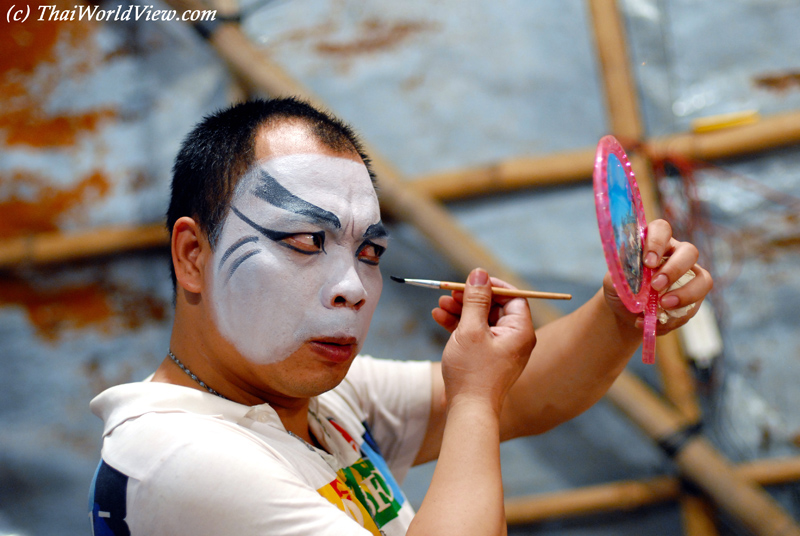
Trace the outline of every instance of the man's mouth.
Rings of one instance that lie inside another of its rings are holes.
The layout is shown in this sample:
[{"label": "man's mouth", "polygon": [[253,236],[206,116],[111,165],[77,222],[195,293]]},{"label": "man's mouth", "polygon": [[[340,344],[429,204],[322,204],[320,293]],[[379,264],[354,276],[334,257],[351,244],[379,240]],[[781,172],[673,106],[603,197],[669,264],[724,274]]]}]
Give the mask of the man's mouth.
[{"label": "man's mouth", "polygon": [[314,339],[310,341],[312,347],[315,351],[326,359],[338,363],[342,363],[348,361],[353,357],[357,347],[357,339],[354,337],[322,337],[324,338]]}]

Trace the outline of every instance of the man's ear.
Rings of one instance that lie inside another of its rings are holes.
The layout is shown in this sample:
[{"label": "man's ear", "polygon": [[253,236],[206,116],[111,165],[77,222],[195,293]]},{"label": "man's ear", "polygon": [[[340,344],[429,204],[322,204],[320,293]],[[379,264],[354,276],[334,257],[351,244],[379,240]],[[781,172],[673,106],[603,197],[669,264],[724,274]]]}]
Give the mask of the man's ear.
[{"label": "man's ear", "polygon": [[205,262],[210,253],[210,245],[195,220],[189,217],[180,217],[173,226],[171,245],[172,259],[178,286],[192,293],[199,293],[203,290],[204,281],[203,277]]}]

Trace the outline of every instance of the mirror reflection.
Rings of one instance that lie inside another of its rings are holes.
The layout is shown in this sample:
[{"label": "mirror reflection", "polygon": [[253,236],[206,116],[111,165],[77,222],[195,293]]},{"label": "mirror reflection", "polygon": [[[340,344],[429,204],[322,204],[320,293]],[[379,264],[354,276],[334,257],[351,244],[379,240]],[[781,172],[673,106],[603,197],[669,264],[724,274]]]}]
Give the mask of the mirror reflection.
[{"label": "mirror reflection", "polygon": [[607,163],[607,180],[610,212],[616,245],[619,257],[626,280],[633,294],[638,294],[641,286],[642,266],[642,249],[641,232],[638,222],[633,197],[628,179],[622,164],[617,156],[609,153]]}]

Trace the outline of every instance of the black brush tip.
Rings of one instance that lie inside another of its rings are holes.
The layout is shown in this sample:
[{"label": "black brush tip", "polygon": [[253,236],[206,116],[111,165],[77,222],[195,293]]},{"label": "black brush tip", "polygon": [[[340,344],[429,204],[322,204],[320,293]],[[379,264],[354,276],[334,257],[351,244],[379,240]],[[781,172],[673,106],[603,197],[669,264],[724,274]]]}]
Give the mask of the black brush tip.
[{"label": "black brush tip", "polygon": [[401,278],[391,275],[390,278],[392,280],[399,283],[405,283],[405,279]]}]

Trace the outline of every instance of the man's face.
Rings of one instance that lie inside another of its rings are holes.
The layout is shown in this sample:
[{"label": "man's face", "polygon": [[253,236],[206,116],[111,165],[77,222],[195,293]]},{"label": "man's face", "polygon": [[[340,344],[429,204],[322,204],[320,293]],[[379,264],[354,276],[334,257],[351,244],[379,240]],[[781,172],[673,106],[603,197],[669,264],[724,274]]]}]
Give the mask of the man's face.
[{"label": "man's face", "polygon": [[363,345],[382,287],[378,261],[387,244],[386,232],[381,221],[377,197],[364,163],[316,152],[275,156],[259,162],[240,182],[235,192],[211,261],[213,314],[219,331],[247,360],[258,366],[279,363],[294,355],[308,363],[320,361],[329,365],[349,364]]}]

